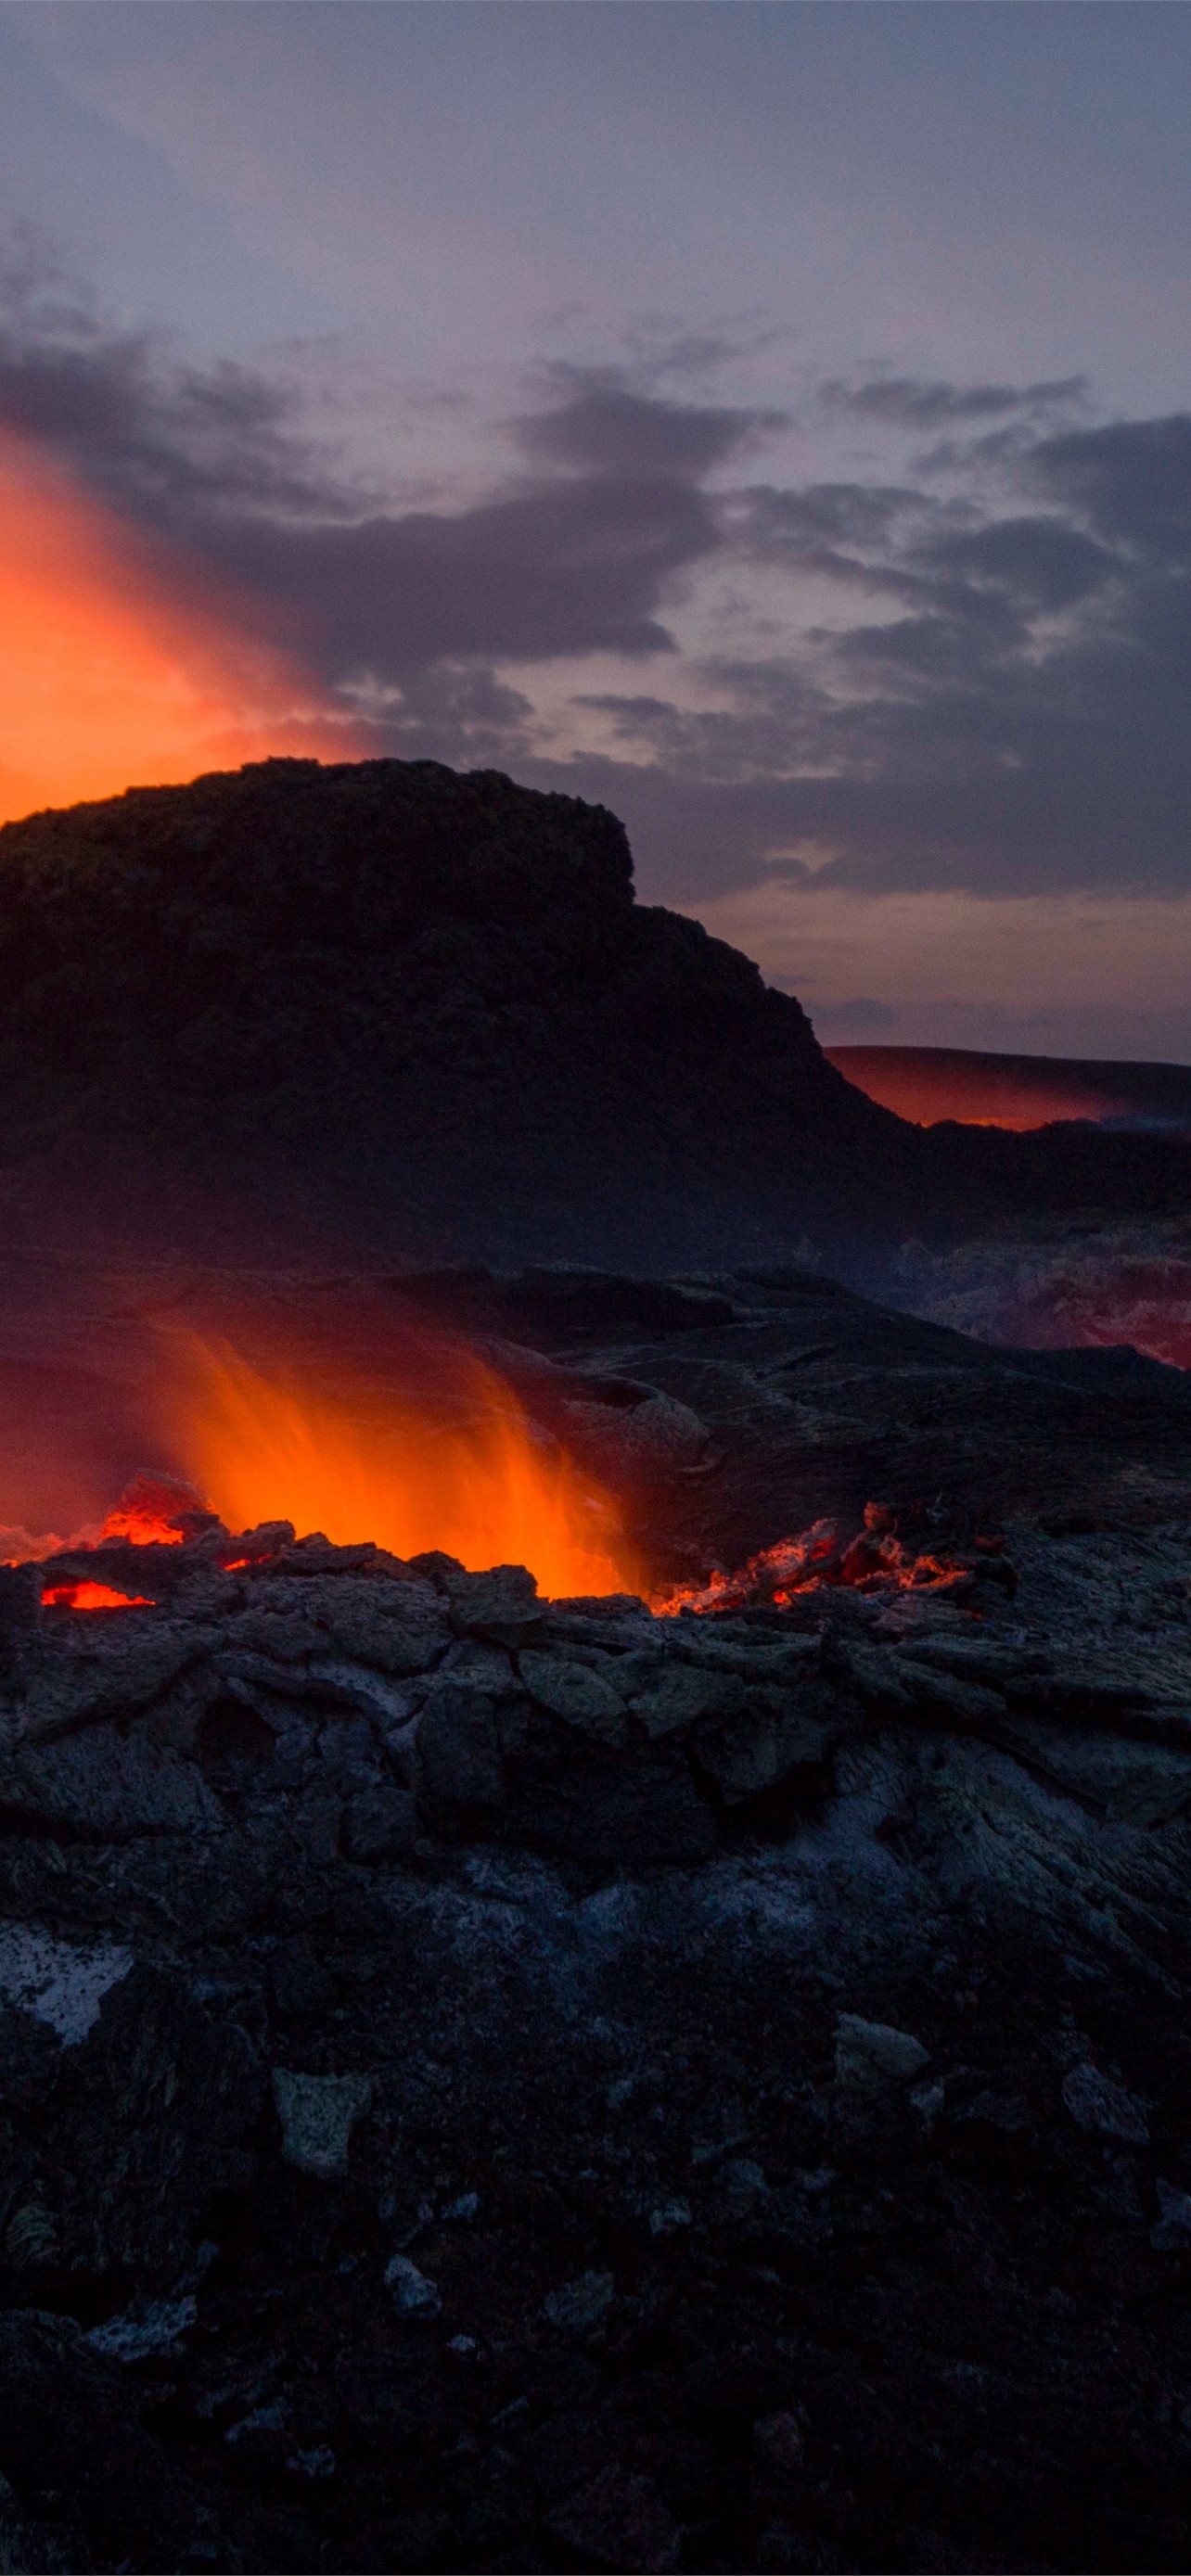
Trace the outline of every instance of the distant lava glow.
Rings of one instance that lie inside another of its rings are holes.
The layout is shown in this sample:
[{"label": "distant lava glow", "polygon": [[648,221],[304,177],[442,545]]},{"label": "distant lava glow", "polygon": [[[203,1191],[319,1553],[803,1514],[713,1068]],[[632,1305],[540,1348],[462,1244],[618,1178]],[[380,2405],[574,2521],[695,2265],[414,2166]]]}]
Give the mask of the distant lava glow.
[{"label": "distant lava glow", "polygon": [[844,1046],[825,1049],[831,1062],[859,1091],[912,1124],[929,1125],[945,1121],[1026,1131],[1057,1121],[1098,1121],[1119,1114],[1122,1104],[1108,1094],[1063,1078],[1059,1071],[1050,1079],[1028,1060],[985,1058],[958,1050]]},{"label": "distant lava glow", "polygon": [[344,758],[360,750],[321,692],[286,653],[261,638],[229,592],[199,596],[200,583],[181,558],[152,547],[26,443],[0,432],[0,819],[123,791],[131,782],[170,783],[272,752]]}]

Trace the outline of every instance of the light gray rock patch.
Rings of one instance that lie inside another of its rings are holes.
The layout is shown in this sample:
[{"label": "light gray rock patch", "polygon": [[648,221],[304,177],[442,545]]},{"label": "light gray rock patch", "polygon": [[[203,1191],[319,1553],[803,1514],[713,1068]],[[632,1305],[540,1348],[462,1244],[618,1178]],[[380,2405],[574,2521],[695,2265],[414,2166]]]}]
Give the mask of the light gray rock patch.
[{"label": "light gray rock patch", "polygon": [[37,1926],[9,1923],[0,1925],[0,1998],[51,2026],[68,2047],[82,2042],[97,2022],[105,1995],[127,1976],[133,1964],[133,1952],[119,1945],[97,1945],[85,1948],[59,1942]]},{"label": "light gray rock patch", "polygon": [[354,2126],[370,2107],[374,2090],[372,2079],[365,2075],[318,2076],[274,2068],[272,2082],[274,2099],[282,2129],[282,2150],[285,2160],[298,2170],[320,2179],[342,2179],[348,2174],[350,2137]]},{"label": "light gray rock patch", "polygon": [[1136,2145],[1146,2145],[1150,2134],[1146,2107],[1138,2098],[1086,2060],[1071,2069],[1062,2082],[1062,2098],[1074,2122],[1085,2134],[1117,2138]]}]

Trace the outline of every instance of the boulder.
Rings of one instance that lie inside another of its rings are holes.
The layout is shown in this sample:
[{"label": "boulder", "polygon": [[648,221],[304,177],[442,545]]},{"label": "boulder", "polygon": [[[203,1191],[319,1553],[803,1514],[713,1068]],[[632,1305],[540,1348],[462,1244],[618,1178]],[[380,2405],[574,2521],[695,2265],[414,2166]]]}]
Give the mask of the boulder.
[{"label": "boulder", "polygon": [[367,1864],[385,1861],[409,1852],[415,1842],[417,1817],[416,1800],[409,1792],[383,1783],[360,1791],[348,1801],[342,1826],[345,1850],[352,1859]]},{"label": "boulder", "polygon": [[888,2025],[873,2022],[851,2013],[842,2013],[837,2018],[835,2059],[836,2081],[845,2089],[861,2093],[876,2093],[888,2087],[907,2084],[929,2064],[929,2052],[915,2037]]},{"label": "boulder", "polygon": [[520,1675],[535,1702],[566,1724],[602,1742],[621,1748],[627,1740],[628,1730],[625,1703],[608,1678],[588,1666],[542,1650],[524,1648],[519,1657]]},{"label": "boulder", "polygon": [[677,1733],[686,1734],[713,1721],[728,1721],[740,1713],[745,1704],[745,1688],[738,1676],[716,1669],[707,1671],[686,1663],[676,1664],[656,1682],[634,1693],[631,1703],[633,1712],[652,1741]]},{"label": "boulder", "polygon": [[795,1773],[804,1772],[809,1783],[819,1775],[839,1731],[838,1718],[834,1724],[799,1705],[798,1698],[775,1704],[759,1689],[746,1710],[726,1727],[699,1740],[695,1756],[699,1770],[711,1780],[726,1806],[733,1807],[789,1781]]},{"label": "boulder", "polygon": [[1061,2086],[1063,2102],[1078,2127],[1089,2135],[1118,2139],[1138,2146],[1149,2143],[1149,2122],[1145,2104],[1136,2096],[1085,2059],[1069,2070]]}]

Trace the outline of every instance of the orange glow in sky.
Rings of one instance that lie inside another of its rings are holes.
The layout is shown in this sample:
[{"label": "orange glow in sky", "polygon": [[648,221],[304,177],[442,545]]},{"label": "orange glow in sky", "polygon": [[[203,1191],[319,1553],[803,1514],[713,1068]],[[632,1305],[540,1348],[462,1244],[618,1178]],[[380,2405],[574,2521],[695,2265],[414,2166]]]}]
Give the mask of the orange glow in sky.
[{"label": "orange glow in sky", "polygon": [[241,627],[230,595],[221,606],[187,603],[185,565],[154,552],[129,528],[25,443],[0,431],[0,822],[43,808],[119,793],[131,784],[174,783],[280,751],[335,759],[359,755],[355,729],[337,722],[325,695],[293,660]]},{"label": "orange glow in sky", "polygon": [[1027,1059],[1020,1062],[947,1049],[843,1046],[825,1048],[828,1058],[847,1079],[874,1100],[911,1123],[929,1125],[946,1120],[1025,1131],[1056,1121],[1099,1120],[1115,1113],[1121,1105],[1111,1097],[1059,1069],[1049,1078]]}]

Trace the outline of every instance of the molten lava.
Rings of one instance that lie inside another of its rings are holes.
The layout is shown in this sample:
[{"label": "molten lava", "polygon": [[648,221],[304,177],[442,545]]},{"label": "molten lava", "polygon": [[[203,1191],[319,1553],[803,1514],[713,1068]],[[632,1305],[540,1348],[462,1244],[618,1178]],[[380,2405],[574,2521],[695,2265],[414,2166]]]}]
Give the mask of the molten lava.
[{"label": "molten lava", "polygon": [[[848,1539],[831,1520],[769,1546],[732,1571],[717,1569],[696,1581],[654,1588],[613,1497],[596,1488],[558,1441],[531,1420],[513,1387],[472,1351],[447,1337],[412,1334],[405,1349],[404,1394],[323,1362],[303,1372],[256,1365],[233,1347],[170,1331],[162,1399],[172,1416],[170,1443],[189,1475],[138,1475],[100,1526],[44,1548],[67,1562],[47,1566],[46,1607],[92,1612],[156,1606],[152,1596],[82,1575],[77,1556],[91,1549],[201,1545],[202,1563],[233,1571],[267,1570],[295,1529],[346,1546],[368,1541],[403,1560],[439,1553],[476,1572],[501,1564],[528,1566],[547,1599],[636,1593],[659,1615],[789,1607],[798,1597],[832,1585],[871,1590],[945,1589],[971,1580],[972,1565],[911,1549],[887,1506],[867,1504],[862,1531]],[[109,1558],[104,1571],[126,1572]]]},{"label": "molten lava", "polygon": [[382,1401],[341,1383],[315,1386],[253,1366],[233,1349],[192,1340],[180,1346],[182,1397],[175,1443],[193,1480],[229,1529],[242,1530],[279,1518],[340,1544],[372,1540],[403,1559],[437,1549],[475,1571],[510,1562],[530,1567],[547,1597],[641,1590],[643,1574],[612,1499],[593,1485],[563,1450],[531,1422],[513,1389],[474,1355],[456,1348],[439,1354],[438,1381],[452,1401],[445,1407],[387,1394]]},{"label": "molten lava", "polygon": [[123,1539],[135,1544],[179,1545],[210,1517],[195,1490],[168,1476],[138,1475],[125,1489],[117,1505],[106,1515],[99,1534],[99,1544]]},{"label": "molten lava", "polygon": [[675,1615],[684,1609],[703,1614],[760,1607],[787,1608],[795,1598],[833,1585],[860,1590],[944,1590],[969,1580],[968,1566],[909,1550],[896,1535],[893,1515],[879,1504],[865,1506],[863,1531],[845,1544],[834,1520],[821,1520],[799,1536],[787,1538],[756,1554],[734,1571],[713,1570],[704,1583],[672,1587],[653,1596],[650,1605],[658,1615]]},{"label": "molten lava", "polygon": [[155,1607],[155,1603],[149,1596],[128,1594],[97,1581],[80,1580],[47,1586],[42,1593],[43,1606],[91,1612],[110,1611],[135,1607]]}]

